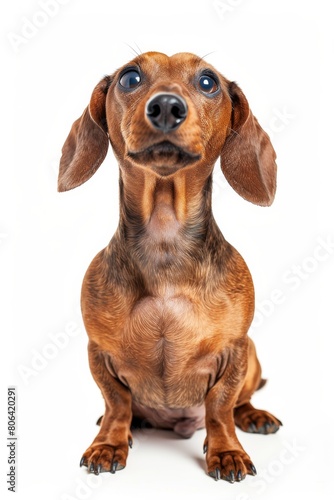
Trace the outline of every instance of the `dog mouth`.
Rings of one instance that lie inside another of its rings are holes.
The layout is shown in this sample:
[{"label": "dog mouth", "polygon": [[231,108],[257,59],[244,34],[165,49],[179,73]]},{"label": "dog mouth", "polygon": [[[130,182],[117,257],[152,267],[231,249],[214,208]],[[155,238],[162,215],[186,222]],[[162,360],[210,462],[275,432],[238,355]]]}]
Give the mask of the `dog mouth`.
[{"label": "dog mouth", "polygon": [[182,167],[192,164],[200,159],[200,155],[191,153],[168,141],[163,141],[137,152],[128,151],[128,156],[139,163],[147,165],[158,171],[161,174],[169,174],[171,170],[175,171]]}]

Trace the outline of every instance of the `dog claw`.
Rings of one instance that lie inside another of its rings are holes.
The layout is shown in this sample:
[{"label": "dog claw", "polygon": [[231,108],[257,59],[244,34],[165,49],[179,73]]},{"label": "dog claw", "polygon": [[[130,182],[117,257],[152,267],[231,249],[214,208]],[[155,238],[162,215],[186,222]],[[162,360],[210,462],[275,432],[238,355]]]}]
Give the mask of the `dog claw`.
[{"label": "dog claw", "polygon": [[218,467],[213,471],[209,472],[209,475],[215,479],[215,481],[217,481],[221,479],[221,473],[219,468]]},{"label": "dog claw", "polygon": [[253,433],[257,433],[258,431],[256,426],[255,423],[252,422],[249,426],[248,428],[248,432]]},{"label": "dog claw", "polygon": [[253,474],[254,476],[257,475],[257,471],[254,465],[252,464],[250,464],[250,468],[252,472],[252,476]]},{"label": "dog claw", "polygon": [[81,468],[84,464],[85,466],[85,457],[83,456],[80,461],[80,466]]},{"label": "dog claw", "polygon": [[113,474],[117,473],[115,472],[118,471],[119,471],[125,468],[125,465],[118,464],[120,463],[116,461],[114,463],[113,461],[110,472]]},{"label": "dog claw", "polygon": [[98,464],[94,471],[95,475],[99,475],[102,469],[102,465],[100,464]]},{"label": "dog claw", "polygon": [[226,475],[226,478],[229,482],[233,484],[235,481],[235,476],[234,471],[230,471],[230,473],[227,477]]},{"label": "dog claw", "polygon": [[237,477],[236,479],[239,483],[243,478],[242,473],[240,469],[237,474]]},{"label": "dog claw", "polygon": [[266,435],[268,432],[268,430],[272,429],[273,434],[275,432],[280,428],[276,425],[277,424],[267,422],[264,426],[264,431]]},{"label": "dog claw", "polygon": [[206,443],[203,447],[203,454],[206,454],[208,450],[208,447]]},{"label": "dog claw", "polygon": [[133,443],[132,439],[129,439],[128,442],[129,447],[132,449]]},{"label": "dog claw", "polygon": [[118,466],[118,462],[116,461],[112,463],[111,471],[109,471],[113,474],[115,474]]}]

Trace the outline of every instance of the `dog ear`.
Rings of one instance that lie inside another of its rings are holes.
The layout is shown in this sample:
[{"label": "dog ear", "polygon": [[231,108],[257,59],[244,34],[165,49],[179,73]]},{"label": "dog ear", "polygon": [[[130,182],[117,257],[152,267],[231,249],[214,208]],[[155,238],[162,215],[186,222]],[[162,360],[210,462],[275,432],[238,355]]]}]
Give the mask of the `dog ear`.
[{"label": "dog ear", "polygon": [[267,206],[271,205],[274,199],[276,188],[276,172],[277,168],[275,163],[276,155],[269,138],[253,115],[250,109],[246,98],[238,86],[233,81],[229,87],[229,91],[232,103],[231,131],[226,140],[221,153],[221,168],[227,180],[236,192],[246,200],[258,205]]},{"label": "dog ear", "polygon": [[103,161],[108,151],[108,134],[106,121],[105,108],[106,95],[110,84],[110,80],[107,76],[96,86],[92,94],[89,106],[84,111],[81,117],[73,123],[71,130],[63,146],[58,179],[58,192],[70,190],[86,182],[96,171]]}]

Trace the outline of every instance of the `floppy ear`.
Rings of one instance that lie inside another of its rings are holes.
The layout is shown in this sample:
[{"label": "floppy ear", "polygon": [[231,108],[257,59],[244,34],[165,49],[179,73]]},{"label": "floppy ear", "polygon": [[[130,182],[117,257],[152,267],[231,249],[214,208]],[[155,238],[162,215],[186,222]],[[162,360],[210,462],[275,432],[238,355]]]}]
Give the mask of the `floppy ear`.
[{"label": "floppy ear", "polygon": [[71,130],[63,146],[58,179],[58,191],[62,192],[75,188],[87,181],[96,171],[103,161],[107,153],[108,147],[108,135],[105,112],[105,106],[106,96],[110,83],[109,77],[106,77],[96,86],[92,94],[89,106],[84,111],[81,117],[73,123]]},{"label": "floppy ear", "polygon": [[227,180],[237,193],[245,199],[255,204],[264,206],[268,206],[272,204],[275,195],[276,187],[276,172],[277,168],[275,163],[276,155],[269,138],[253,115],[250,109],[246,98],[238,86],[233,82],[228,86],[232,103],[231,132],[227,138],[223,147],[221,155],[221,168]]}]

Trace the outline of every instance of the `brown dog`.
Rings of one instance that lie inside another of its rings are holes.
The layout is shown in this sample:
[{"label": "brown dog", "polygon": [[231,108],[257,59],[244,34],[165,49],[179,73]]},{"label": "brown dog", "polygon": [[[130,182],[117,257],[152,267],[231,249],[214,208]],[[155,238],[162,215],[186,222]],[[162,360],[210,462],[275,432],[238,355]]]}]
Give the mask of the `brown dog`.
[{"label": "brown dog", "polygon": [[156,427],[171,428],[183,437],[190,437],[196,429],[206,426],[207,435],[204,445],[209,476],[234,482],[256,473],[255,467],[237,439],[235,424],[245,431],[265,434],[276,432],[282,423],[266,411],[255,409],[250,402],[252,394],[264,384],[254,345],[247,335],[254,313],[254,292],[250,273],[239,253],[224,239],[212,215],[211,196],[213,166],[220,155],[222,169],[231,186],[245,199],[260,205],[271,205],[276,187],[275,153],[268,137],[252,114],[245,96],[237,85],[220,75],[212,66],[193,54],[182,53],[169,57],[161,53],[151,52],[139,56],[112,75],[104,78],[94,89],[89,106],[74,124],[64,145],[59,174],[59,191],[70,190],[88,181],[106,157],[109,139],[120,165],[120,219],[118,229],[107,247],[96,256],[85,275],[82,291],[82,312],[89,339],[89,361],[92,374],[104,397],[106,408],[98,435],[82,457],[81,463],[97,474],[104,471],[114,472],[125,467],[129,447],[132,443],[131,424],[133,417],[138,417]]}]

